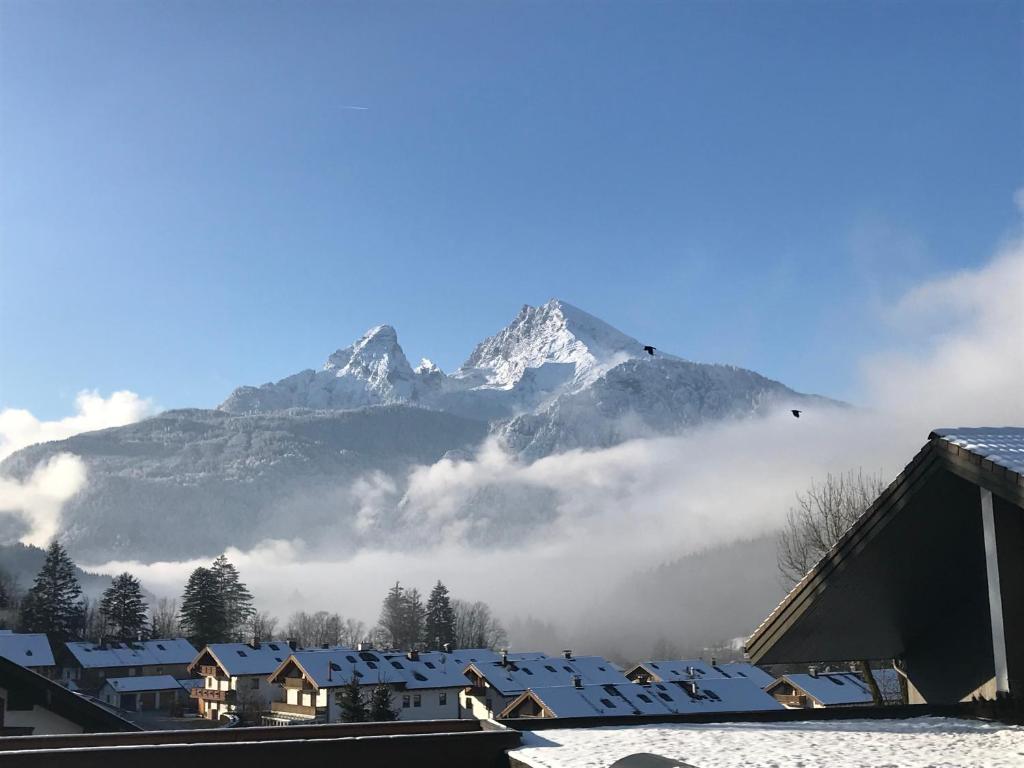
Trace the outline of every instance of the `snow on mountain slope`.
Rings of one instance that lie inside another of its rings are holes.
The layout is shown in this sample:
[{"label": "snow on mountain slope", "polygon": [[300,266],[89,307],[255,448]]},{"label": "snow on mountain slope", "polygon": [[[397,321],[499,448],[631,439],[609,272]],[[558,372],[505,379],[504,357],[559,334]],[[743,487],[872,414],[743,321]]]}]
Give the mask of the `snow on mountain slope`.
[{"label": "snow on mountain slope", "polygon": [[640,343],[597,318],[560,300],[553,299],[538,308],[525,305],[512,323],[497,334],[480,343],[454,377],[472,382],[476,386],[509,390],[518,384],[529,371],[537,371],[551,364],[557,365],[550,375],[577,385],[591,381],[607,369],[645,353]]},{"label": "snow on mountain slope", "polygon": [[219,408],[225,412],[238,413],[278,410],[295,407],[319,409],[345,410],[371,405],[406,403],[414,401],[418,378],[429,377],[435,372],[428,370],[418,374],[412,369],[398,341],[395,329],[386,324],[371,329],[352,345],[332,353],[319,371],[305,370],[274,383],[265,384],[258,388],[247,386],[237,388]]},{"label": "snow on mountain slope", "polygon": [[803,395],[751,371],[731,366],[696,363],[673,358],[644,356],[620,364],[603,373],[587,387],[561,395],[542,410],[518,416],[496,428],[507,449],[530,460],[576,448],[589,449],[607,447],[635,438],[674,433],[711,422],[760,415],[771,409],[803,408],[813,396]]}]

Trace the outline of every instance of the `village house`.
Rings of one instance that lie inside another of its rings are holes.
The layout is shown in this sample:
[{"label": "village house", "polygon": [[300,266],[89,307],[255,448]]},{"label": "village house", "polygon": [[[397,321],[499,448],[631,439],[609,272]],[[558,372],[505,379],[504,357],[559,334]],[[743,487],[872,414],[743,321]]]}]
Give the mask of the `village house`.
[{"label": "village house", "polygon": [[175,678],[189,677],[188,664],[196,655],[196,649],[185,638],[169,638],[123,643],[66,642],[60,660],[62,680],[72,688],[93,693],[98,692],[107,678],[161,675],[169,675]]},{"label": "village house", "polygon": [[270,704],[270,711],[264,714],[262,720],[266,725],[287,725],[305,722],[340,722],[342,715],[337,693],[355,677],[368,698],[371,690],[382,682],[391,690],[391,705],[400,720],[425,720],[456,719],[462,717],[459,694],[468,684],[461,664],[455,658],[457,652],[449,653],[411,651],[407,653],[332,648],[300,651],[291,654],[270,676],[271,683],[279,687],[280,697]]},{"label": "village house", "polygon": [[[840,672],[818,672],[814,667],[809,672],[783,675],[765,690],[784,706],[791,709],[832,707],[837,706],[872,706],[875,702],[870,687],[860,673],[854,671]],[[899,680],[896,670],[872,670],[873,676],[885,703],[900,703],[902,699]]]},{"label": "village house", "polygon": [[1024,428],[1019,427],[936,429],[912,461],[752,634],[746,649],[752,661],[759,664],[872,662],[896,665],[904,679],[910,703],[953,703],[978,697],[989,699],[1024,693],[1024,559],[1019,555],[1024,549]]},{"label": "village house", "polygon": [[751,680],[740,678],[713,678],[699,682],[695,680],[662,683],[654,682],[644,684],[629,682],[610,684],[587,684],[578,678],[573,685],[530,688],[511,701],[498,716],[503,719],[515,718],[588,717],[767,711],[783,709],[781,705]]},{"label": "village house", "polygon": [[31,670],[4,657],[0,657],[0,736],[13,736],[71,734],[122,731],[138,731],[138,727],[86,698]]},{"label": "village house", "polygon": [[775,682],[774,676],[750,663],[740,662],[719,663],[713,658],[709,664],[700,659],[684,659],[682,660],[652,660],[640,662],[629,669],[625,674],[628,679],[637,682],[673,682],[721,678],[726,679],[737,678],[750,680],[763,689]]},{"label": "village house", "polygon": [[462,695],[463,708],[477,719],[491,718],[502,712],[512,701],[530,688],[572,685],[577,678],[585,684],[616,684],[629,682],[618,666],[599,656],[574,657],[568,649],[559,657],[552,657],[542,653],[502,653],[497,660],[470,663],[464,670],[469,683]]},{"label": "village house", "polygon": [[177,707],[183,707],[188,694],[183,684],[170,675],[148,675],[141,676],[106,679],[97,696],[102,702],[126,711],[169,711]]},{"label": "village house", "polygon": [[45,634],[29,634],[15,633],[10,630],[0,630],[0,656],[54,680],[59,674],[49,641]]},{"label": "village house", "polygon": [[188,673],[203,678],[203,686],[190,689],[190,697],[197,702],[200,716],[215,720],[221,717],[234,714],[253,720],[270,707],[270,703],[277,695],[277,685],[270,682],[269,675],[277,669],[293,650],[288,642],[268,642],[260,644],[232,643],[219,643],[207,645],[188,666]]}]

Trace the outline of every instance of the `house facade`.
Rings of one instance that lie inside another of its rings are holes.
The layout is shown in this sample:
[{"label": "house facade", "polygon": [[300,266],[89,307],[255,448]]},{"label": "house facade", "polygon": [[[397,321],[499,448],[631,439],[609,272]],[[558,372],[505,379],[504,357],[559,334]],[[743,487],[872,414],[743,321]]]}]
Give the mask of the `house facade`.
[{"label": "house facade", "polygon": [[313,722],[334,723],[343,720],[338,692],[353,679],[357,680],[367,700],[372,689],[383,683],[390,689],[391,705],[399,720],[428,720],[455,719],[467,716],[460,706],[460,693],[467,684],[461,665],[452,658],[452,654],[413,651],[407,653],[334,648],[299,651],[292,654],[270,675],[270,682],[278,687],[279,694],[261,720],[268,725],[287,725]]},{"label": "house facade", "polygon": [[219,643],[207,645],[199,652],[188,666],[188,673],[203,680],[202,686],[191,688],[189,697],[196,702],[200,716],[215,720],[227,715],[236,715],[249,720],[256,720],[261,712],[266,711],[278,693],[278,685],[270,682],[269,675],[276,670],[293,650],[287,642],[269,642],[260,644],[232,643]]},{"label": "house facade", "polygon": [[107,643],[75,642],[65,643],[60,661],[62,681],[82,691],[97,693],[108,678],[169,675],[175,678],[189,677],[188,666],[196,654],[196,650],[185,638],[167,638],[126,643],[114,642]]},{"label": "house facade", "polygon": [[[860,673],[852,671],[844,672],[820,672],[813,670],[807,673],[786,674],[769,686],[765,691],[789,709],[861,706],[870,706],[875,703],[870,687]],[[900,703],[901,697],[898,675],[895,670],[872,670],[873,676],[886,703]]]},{"label": "house facade", "polygon": [[119,678],[107,678],[100,690],[97,697],[103,702],[119,709],[136,712],[143,711],[169,711],[179,706],[183,707],[189,694],[179,681],[169,675],[156,675]]}]

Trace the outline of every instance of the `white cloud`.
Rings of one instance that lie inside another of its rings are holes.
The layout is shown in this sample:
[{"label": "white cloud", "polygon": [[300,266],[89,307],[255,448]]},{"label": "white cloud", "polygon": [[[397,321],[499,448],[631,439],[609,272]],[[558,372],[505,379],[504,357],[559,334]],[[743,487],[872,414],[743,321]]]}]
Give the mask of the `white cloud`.
[{"label": "white cloud", "polygon": [[991,262],[978,270],[967,270],[926,282],[905,294],[886,318],[895,338],[891,348],[868,357],[863,364],[865,400],[879,410],[911,414],[934,427],[1024,424],[1024,242],[1018,240],[1005,245]]},{"label": "white cloud", "polygon": [[8,408],[0,411],[0,460],[23,447],[38,443],[63,439],[79,433],[133,423],[155,412],[155,408],[151,400],[142,398],[134,392],[123,390],[112,393],[107,399],[95,391],[82,391],[75,397],[76,414],[53,421],[41,421],[26,409]]},{"label": "white cloud", "polygon": [[28,527],[28,532],[20,539],[24,543],[44,548],[58,531],[61,511],[64,504],[84,487],[86,482],[86,470],[84,462],[74,454],[60,453],[36,468],[25,481],[0,477],[0,512],[14,513],[23,519]]},{"label": "white cloud", "polygon": [[[78,433],[128,424],[152,414],[155,410],[152,402],[130,391],[116,391],[107,398],[94,391],[80,391],[75,400],[76,414],[52,422],[39,420],[27,410],[10,408],[0,411],[0,460],[23,447],[38,443],[63,439]],[[64,504],[85,486],[87,473],[84,461],[70,453],[61,453],[35,468],[26,480],[0,476],[0,513],[14,514],[27,524],[28,532],[20,539],[24,543],[45,547],[59,529],[61,511]]]}]

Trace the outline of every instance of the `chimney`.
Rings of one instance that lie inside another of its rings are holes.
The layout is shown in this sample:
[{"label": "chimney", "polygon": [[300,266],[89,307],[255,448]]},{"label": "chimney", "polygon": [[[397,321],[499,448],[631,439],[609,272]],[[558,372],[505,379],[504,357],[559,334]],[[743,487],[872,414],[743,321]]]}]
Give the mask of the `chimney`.
[{"label": "chimney", "polygon": [[447,642],[442,645],[443,650],[446,654],[451,652],[452,643],[448,642]]},{"label": "chimney", "polygon": [[579,689],[583,689],[583,684],[582,679],[580,675],[574,675],[571,677],[574,688]]},{"label": "chimney", "polygon": [[691,665],[690,665],[686,667],[686,672],[689,677],[692,678],[695,676],[695,672],[696,672],[695,668]]},{"label": "chimney", "polygon": [[715,668],[718,664],[717,658],[713,655],[711,658],[711,665]]},{"label": "chimney", "polygon": [[418,650],[414,649],[407,652],[407,659],[414,662],[419,660],[419,654]]},{"label": "chimney", "polygon": [[286,641],[291,651],[297,650],[297,641],[294,639],[287,639]]},{"label": "chimney", "polygon": [[325,650],[329,648],[330,647],[328,643],[322,643],[320,648]]},{"label": "chimney", "polygon": [[504,648],[501,651],[501,658],[500,662],[503,667],[508,666],[508,649]]},{"label": "chimney", "polygon": [[572,660],[572,653],[571,649],[567,649],[562,651],[563,657],[568,660]]},{"label": "chimney", "polygon": [[692,681],[684,681],[682,684],[684,688],[690,696],[697,696],[697,687],[696,682],[691,680]]},{"label": "chimney", "polygon": [[813,678],[818,678],[818,667],[814,665],[808,666],[808,674]]}]

